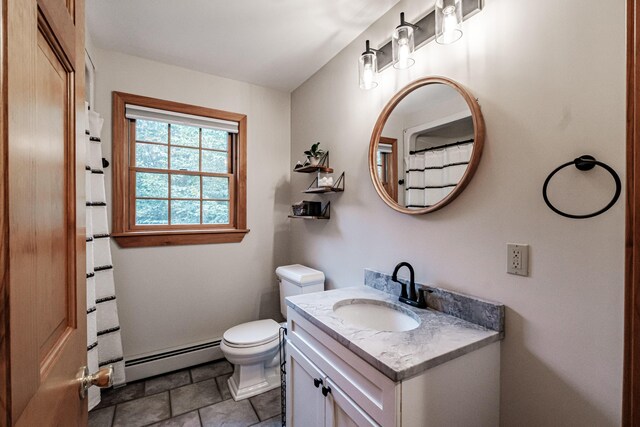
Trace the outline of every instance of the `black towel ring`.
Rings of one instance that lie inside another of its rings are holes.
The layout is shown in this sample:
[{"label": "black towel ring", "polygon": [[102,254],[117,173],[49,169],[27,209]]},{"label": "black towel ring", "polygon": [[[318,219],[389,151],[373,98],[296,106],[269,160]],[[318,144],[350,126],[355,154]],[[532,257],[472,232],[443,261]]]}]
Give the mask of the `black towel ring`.
[{"label": "black towel ring", "polygon": [[[545,202],[552,211],[562,216],[574,219],[584,219],[594,217],[605,212],[613,206],[617,201],[621,193],[621,181],[618,175],[613,168],[606,164],[596,160],[593,156],[587,155],[583,155],[573,160],[561,165],[551,172],[544,182],[543,189],[543,197]],[[615,182],[616,188],[614,196],[611,200],[605,207],[598,211],[590,214],[580,215],[569,214],[561,211],[551,204],[547,195],[547,187],[552,177],[560,170],[571,165],[575,165],[576,168],[581,171],[587,171],[593,169],[596,165],[601,167],[608,171],[612,176]]]}]

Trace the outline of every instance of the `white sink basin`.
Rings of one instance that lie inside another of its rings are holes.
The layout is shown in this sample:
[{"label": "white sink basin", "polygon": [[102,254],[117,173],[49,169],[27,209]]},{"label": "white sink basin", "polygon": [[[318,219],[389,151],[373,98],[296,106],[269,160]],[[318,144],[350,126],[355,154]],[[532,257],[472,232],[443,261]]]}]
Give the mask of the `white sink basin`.
[{"label": "white sink basin", "polygon": [[388,331],[395,332],[408,331],[417,328],[420,324],[420,320],[417,315],[399,305],[377,300],[367,299],[350,299],[337,302],[333,308],[334,313],[352,327],[382,331]]}]

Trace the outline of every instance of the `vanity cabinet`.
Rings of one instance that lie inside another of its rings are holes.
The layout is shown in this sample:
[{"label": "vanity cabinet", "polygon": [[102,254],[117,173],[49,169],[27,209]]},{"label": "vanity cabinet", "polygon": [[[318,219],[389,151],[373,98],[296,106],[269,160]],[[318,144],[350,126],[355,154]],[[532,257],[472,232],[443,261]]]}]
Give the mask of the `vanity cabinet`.
[{"label": "vanity cabinet", "polygon": [[298,313],[292,307],[288,307],[286,408],[287,427],[342,426],[427,427],[466,426],[492,427],[499,424],[499,342],[493,343],[422,372],[417,372],[414,376],[395,381],[386,376]]}]

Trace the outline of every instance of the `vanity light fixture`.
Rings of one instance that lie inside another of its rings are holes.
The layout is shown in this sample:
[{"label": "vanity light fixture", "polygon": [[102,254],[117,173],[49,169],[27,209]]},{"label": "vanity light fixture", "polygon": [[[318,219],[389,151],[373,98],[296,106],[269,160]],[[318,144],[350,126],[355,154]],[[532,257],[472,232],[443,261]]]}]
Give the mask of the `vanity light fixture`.
[{"label": "vanity light fixture", "polygon": [[404,18],[404,11],[400,15],[400,25],[396,27],[392,35],[392,49],[393,67],[397,69],[405,69],[410,67],[416,62],[411,56],[414,50],[414,29],[418,28],[416,25],[406,22]]},{"label": "vanity light fixture", "polygon": [[366,48],[359,58],[359,85],[361,89],[366,90],[372,89],[378,86],[376,79],[377,69],[377,50],[370,47],[370,41],[366,39]]},{"label": "vanity light fixture", "polygon": [[368,90],[377,87],[376,74],[384,70],[391,65],[397,69],[405,69],[414,65],[415,61],[412,55],[417,45],[418,48],[434,40],[440,44],[450,44],[460,39],[463,34],[462,27],[462,21],[469,18],[482,10],[484,0],[435,0],[435,7],[415,23],[405,22],[404,13],[400,13],[400,25],[394,29],[391,39],[377,49],[370,48],[368,39],[366,43],[366,50],[359,56],[359,84],[361,89]]},{"label": "vanity light fixture", "polygon": [[440,44],[451,44],[458,40],[462,37],[462,0],[436,0],[435,9],[436,35],[435,41]]}]

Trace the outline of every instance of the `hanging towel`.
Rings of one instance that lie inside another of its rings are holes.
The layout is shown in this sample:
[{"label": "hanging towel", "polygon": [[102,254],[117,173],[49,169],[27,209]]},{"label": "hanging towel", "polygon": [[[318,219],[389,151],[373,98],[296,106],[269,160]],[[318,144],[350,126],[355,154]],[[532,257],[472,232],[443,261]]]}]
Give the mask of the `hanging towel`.
[{"label": "hanging towel", "polygon": [[425,175],[425,187],[424,192],[425,206],[431,206],[437,204],[442,198],[442,187],[445,183],[443,175],[443,166],[445,162],[445,151],[443,150],[425,151],[426,160]]},{"label": "hanging towel", "polygon": [[408,168],[406,176],[406,206],[413,208],[429,207],[439,202],[450,194],[466,172],[473,148],[473,140],[468,143],[424,151],[424,152],[411,154],[408,158]]},{"label": "hanging towel", "polygon": [[[104,176],[100,135],[104,120],[86,106],[86,169],[85,173],[86,193],[86,242],[87,270],[87,332],[88,368],[92,373],[105,366],[113,365],[113,386],[125,384],[124,362],[116,300],[108,225]],[[89,389],[89,410],[100,402],[100,389],[94,386]]]},{"label": "hanging towel", "polygon": [[425,156],[422,154],[413,154],[409,156],[409,169],[406,178],[405,186],[406,190],[406,197],[405,202],[407,207],[414,208],[419,208],[424,206],[424,180]]},{"label": "hanging towel", "polygon": [[467,169],[467,167],[471,157],[473,147],[473,143],[470,143],[447,148],[447,158],[448,156],[447,164],[452,165],[447,168],[446,179],[447,184],[457,184],[462,178]]}]

